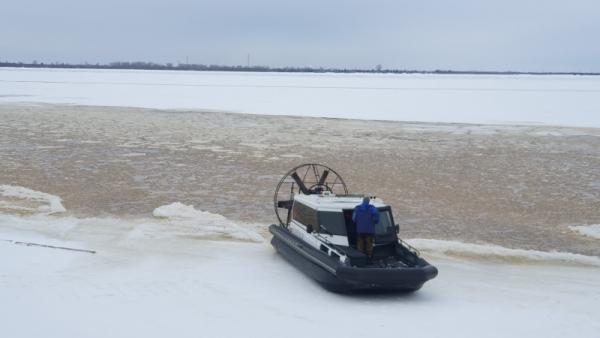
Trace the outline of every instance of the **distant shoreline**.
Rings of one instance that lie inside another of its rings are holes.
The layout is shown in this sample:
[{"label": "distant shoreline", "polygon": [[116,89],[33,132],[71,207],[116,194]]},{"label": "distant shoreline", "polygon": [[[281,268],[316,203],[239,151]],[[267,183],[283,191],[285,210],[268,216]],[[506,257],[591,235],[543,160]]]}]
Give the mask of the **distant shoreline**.
[{"label": "distant shoreline", "polygon": [[104,69],[127,70],[163,70],[186,71],[209,71],[254,72],[301,73],[354,73],[377,74],[425,74],[448,75],[565,75],[596,76],[600,75],[600,72],[539,72],[517,71],[490,71],[468,70],[420,70],[398,69],[384,69],[378,68],[372,69],[350,68],[279,67],[259,66],[243,66],[239,65],[235,66],[217,65],[193,64],[178,64],[176,65],[168,63],[164,64],[148,62],[113,62],[106,64],[94,64],[46,63],[33,61],[32,63],[20,62],[0,62],[0,68],[38,68],[61,69]]}]

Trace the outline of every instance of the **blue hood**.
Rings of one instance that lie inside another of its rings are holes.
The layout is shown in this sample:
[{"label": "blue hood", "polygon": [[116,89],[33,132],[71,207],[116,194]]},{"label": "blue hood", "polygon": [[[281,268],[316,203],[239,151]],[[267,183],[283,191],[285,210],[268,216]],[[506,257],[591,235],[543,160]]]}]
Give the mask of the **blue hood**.
[{"label": "blue hood", "polygon": [[379,213],[377,209],[373,206],[369,204],[369,200],[364,200],[361,204],[356,206],[353,213],[353,220],[355,221],[357,228],[357,233],[362,234],[375,234],[375,224],[379,223]]}]

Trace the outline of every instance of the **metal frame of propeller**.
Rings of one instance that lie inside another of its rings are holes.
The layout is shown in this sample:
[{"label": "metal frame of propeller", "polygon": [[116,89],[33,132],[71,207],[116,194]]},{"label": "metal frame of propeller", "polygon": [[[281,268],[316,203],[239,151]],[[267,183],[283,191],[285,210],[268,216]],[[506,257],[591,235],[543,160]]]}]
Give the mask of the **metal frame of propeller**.
[{"label": "metal frame of propeller", "polygon": [[[347,187],[341,176],[332,169],[324,165],[316,163],[307,163],[295,167],[283,176],[276,188],[274,196],[274,203],[275,213],[281,225],[287,227],[291,220],[291,214],[296,186],[298,189],[298,193],[308,195],[315,194],[319,194],[325,191],[335,192],[336,187],[341,187],[342,191],[341,195],[347,195],[348,191]],[[288,184],[290,185],[289,197],[285,198],[279,198],[282,187]],[[284,222],[279,212],[280,209],[287,209],[287,214]]]}]

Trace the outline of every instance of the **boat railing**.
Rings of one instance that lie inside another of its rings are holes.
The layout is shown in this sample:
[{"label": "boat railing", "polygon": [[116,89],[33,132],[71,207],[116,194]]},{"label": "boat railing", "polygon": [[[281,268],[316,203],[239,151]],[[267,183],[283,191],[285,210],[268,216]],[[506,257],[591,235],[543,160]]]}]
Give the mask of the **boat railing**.
[{"label": "boat railing", "polygon": [[398,242],[407,249],[418,257],[420,257],[420,251],[414,247],[409,244],[405,241],[399,238],[398,237]]},{"label": "boat railing", "polygon": [[328,240],[327,238],[320,233],[315,233],[314,236],[325,244],[325,246],[331,251],[329,252],[334,252],[337,256],[342,257],[347,257],[347,253],[336,245]]}]

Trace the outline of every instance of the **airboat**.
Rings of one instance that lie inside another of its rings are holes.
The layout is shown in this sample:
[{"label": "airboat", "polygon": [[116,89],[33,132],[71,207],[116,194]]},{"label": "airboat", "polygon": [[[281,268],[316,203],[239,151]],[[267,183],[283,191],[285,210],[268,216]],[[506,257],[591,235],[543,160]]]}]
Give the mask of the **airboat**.
[{"label": "airboat", "polygon": [[353,209],[361,203],[365,195],[349,194],[347,186],[341,176],[331,168],[320,164],[311,163],[298,166],[286,173],[277,185],[274,196],[274,209],[279,223],[270,225],[269,229],[273,236],[271,244],[284,258],[327,289],[335,292],[394,291],[412,292],[420,289],[424,283],[436,277],[438,273],[437,268],[423,259],[418,251],[399,238],[399,225],[394,223],[391,207],[378,198],[372,197],[371,202],[379,211],[380,220],[376,227],[373,256],[371,260],[357,248],[357,239],[356,226],[352,218]]}]

